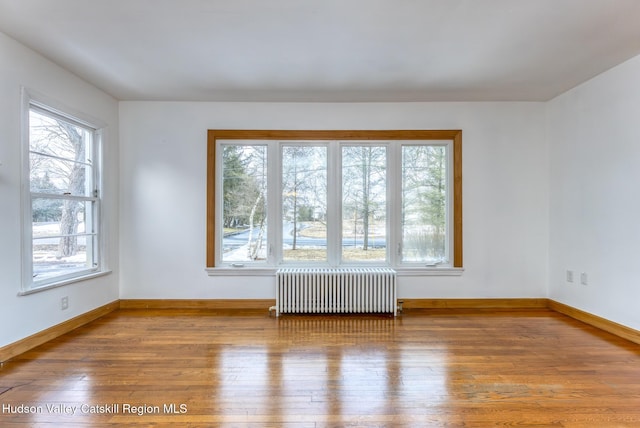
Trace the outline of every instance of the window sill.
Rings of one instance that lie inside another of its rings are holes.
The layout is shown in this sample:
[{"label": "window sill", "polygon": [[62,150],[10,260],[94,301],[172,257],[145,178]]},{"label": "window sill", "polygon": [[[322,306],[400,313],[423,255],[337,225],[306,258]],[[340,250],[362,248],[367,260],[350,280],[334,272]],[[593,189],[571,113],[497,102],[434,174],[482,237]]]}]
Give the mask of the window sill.
[{"label": "window sill", "polygon": [[[227,267],[218,267],[214,268],[204,268],[209,276],[275,276],[278,269],[271,267],[256,268],[246,267],[239,268]],[[412,268],[402,267],[400,268],[394,268],[398,277],[412,277],[435,276],[460,276],[464,273],[464,268],[441,267],[431,268]]]},{"label": "window sill", "polygon": [[113,272],[110,270],[106,270],[104,271],[94,272],[84,275],[48,284],[26,290],[20,291],[17,296],[24,296],[56,288],[74,283],[83,281],[107,275]]},{"label": "window sill", "polygon": [[425,276],[462,276],[465,268],[449,267],[419,268],[400,267],[395,269],[398,277]]}]

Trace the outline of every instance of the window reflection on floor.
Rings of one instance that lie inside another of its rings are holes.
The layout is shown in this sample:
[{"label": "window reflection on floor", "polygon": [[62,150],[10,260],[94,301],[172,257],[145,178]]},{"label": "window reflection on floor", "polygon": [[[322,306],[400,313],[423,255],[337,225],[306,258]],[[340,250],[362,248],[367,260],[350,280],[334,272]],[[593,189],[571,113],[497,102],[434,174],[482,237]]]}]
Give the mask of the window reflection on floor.
[{"label": "window reflection on floor", "polygon": [[[381,343],[393,341],[398,320],[390,317],[343,317],[298,316],[278,318],[278,333],[272,344],[266,343],[260,346],[242,346],[222,349],[219,356],[217,396],[213,397],[217,414],[224,415],[229,408],[227,421],[250,422],[261,416],[268,415],[276,421],[292,416],[299,422],[352,423],[365,423],[370,415],[407,413],[417,422],[428,422],[428,415],[438,413],[447,393],[444,347],[430,352],[419,346],[413,347],[410,342],[404,347],[391,349]],[[424,406],[416,409],[415,398],[416,391],[424,395]],[[408,405],[403,401],[404,396],[413,398]],[[245,405],[244,409],[237,408],[240,398]],[[300,331],[310,332],[300,336]]]}]

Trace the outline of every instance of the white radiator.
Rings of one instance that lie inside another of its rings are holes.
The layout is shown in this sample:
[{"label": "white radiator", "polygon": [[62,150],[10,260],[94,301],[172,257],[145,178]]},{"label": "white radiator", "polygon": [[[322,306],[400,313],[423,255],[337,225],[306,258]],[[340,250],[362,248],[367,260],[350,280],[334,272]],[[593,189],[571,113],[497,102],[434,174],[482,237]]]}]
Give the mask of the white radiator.
[{"label": "white radiator", "polygon": [[392,313],[396,316],[396,272],[388,268],[286,268],[277,270],[276,311],[276,316],[285,313]]}]

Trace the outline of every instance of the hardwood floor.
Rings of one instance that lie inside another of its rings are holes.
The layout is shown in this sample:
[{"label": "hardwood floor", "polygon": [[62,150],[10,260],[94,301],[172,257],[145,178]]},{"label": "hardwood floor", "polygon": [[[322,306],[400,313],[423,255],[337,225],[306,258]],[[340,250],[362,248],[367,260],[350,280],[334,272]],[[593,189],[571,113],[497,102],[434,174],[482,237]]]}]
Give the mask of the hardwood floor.
[{"label": "hardwood floor", "polygon": [[479,427],[504,426],[573,427],[640,427],[640,346],[550,310],[412,310],[397,318],[369,316],[352,317],[289,316],[276,319],[265,313],[211,310],[137,310],[123,308],[6,362],[0,369],[0,427],[171,426],[212,427]]}]

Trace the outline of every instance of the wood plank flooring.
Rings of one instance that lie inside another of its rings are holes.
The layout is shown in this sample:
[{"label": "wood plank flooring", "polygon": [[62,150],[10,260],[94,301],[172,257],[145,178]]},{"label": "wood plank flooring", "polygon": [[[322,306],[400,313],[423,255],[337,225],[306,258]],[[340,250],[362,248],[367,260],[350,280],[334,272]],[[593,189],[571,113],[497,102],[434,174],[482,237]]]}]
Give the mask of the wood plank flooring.
[{"label": "wood plank flooring", "polygon": [[5,363],[0,369],[0,427],[96,427],[119,426],[248,427],[473,427],[512,426],[561,427],[640,427],[640,346],[549,310],[412,310],[397,318],[369,316],[290,316],[275,318],[266,313],[248,313],[213,310],[119,310]]}]

